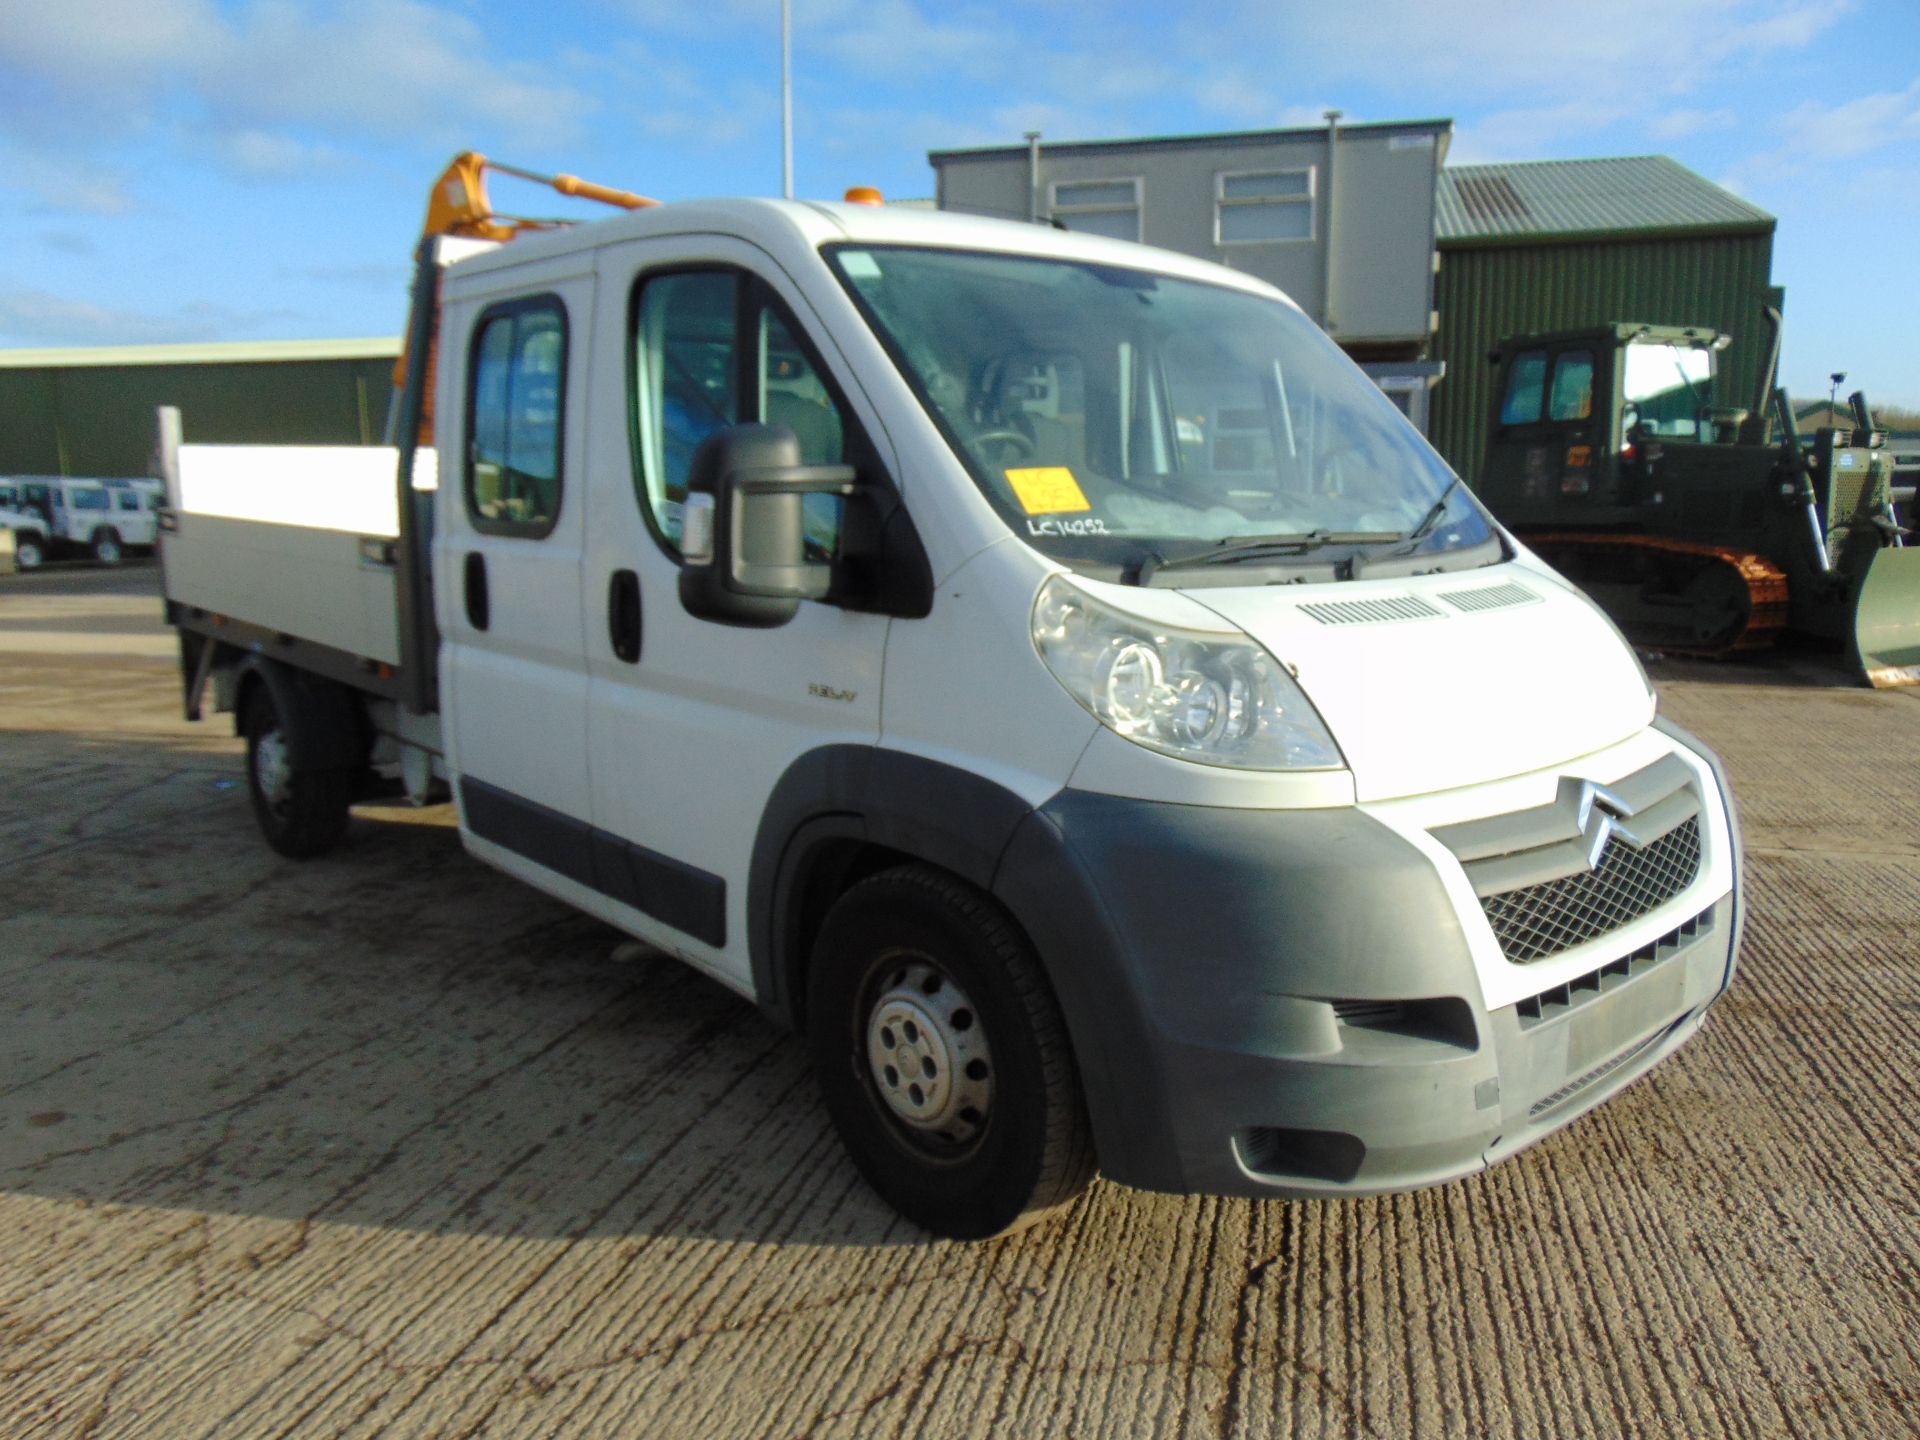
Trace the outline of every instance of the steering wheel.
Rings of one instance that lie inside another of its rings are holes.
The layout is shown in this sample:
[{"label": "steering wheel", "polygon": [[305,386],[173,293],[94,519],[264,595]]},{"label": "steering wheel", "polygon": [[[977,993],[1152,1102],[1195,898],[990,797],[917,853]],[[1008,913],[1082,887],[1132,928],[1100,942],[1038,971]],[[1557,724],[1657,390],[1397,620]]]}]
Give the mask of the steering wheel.
[{"label": "steering wheel", "polygon": [[1012,429],[997,429],[977,433],[972,439],[975,445],[983,447],[990,444],[1006,444],[1015,447],[1015,456],[1005,458],[1032,458],[1037,451],[1032,439],[1020,431]]}]

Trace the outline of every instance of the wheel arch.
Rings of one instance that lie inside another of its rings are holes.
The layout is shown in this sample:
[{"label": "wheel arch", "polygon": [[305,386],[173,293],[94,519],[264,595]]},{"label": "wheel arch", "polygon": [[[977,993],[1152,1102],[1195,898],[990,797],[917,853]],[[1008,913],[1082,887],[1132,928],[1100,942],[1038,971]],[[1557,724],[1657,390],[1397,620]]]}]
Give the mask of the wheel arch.
[{"label": "wheel arch", "polygon": [[990,779],[934,760],[870,746],[838,745],[807,752],[792,763],[770,794],[755,841],[748,883],[748,943],[756,997],[763,1010],[781,1024],[803,1031],[806,968],[812,941],[833,902],[857,881],[896,864],[929,863],[990,894],[1001,856],[1033,805]]},{"label": "wheel arch", "polygon": [[236,736],[245,734],[248,712],[256,696],[264,691],[270,698],[281,721],[295,764],[301,768],[348,770],[365,766],[371,740],[370,725],[359,695],[350,688],[264,656],[250,655],[241,664],[235,690],[234,723]]}]

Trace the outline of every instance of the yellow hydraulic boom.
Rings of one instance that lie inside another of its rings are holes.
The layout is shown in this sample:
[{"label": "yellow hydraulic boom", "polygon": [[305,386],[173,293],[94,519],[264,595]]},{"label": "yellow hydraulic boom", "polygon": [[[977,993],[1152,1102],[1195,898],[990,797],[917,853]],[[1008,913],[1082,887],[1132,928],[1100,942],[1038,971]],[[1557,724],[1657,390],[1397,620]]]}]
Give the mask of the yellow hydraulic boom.
[{"label": "yellow hydraulic boom", "polygon": [[[494,211],[485,182],[489,170],[547,186],[559,194],[591,200],[629,210],[655,205],[660,202],[634,193],[589,182],[568,174],[548,175],[499,162],[472,151],[457,155],[435,182],[431,190],[421,240],[422,247],[439,235],[508,242],[523,234],[566,227],[568,220],[507,215]],[[434,371],[433,332],[429,331],[427,360],[421,380],[422,390],[418,400],[418,444],[431,444],[433,427],[432,387]],[[396,392],[404,390],[408,377],[410,353],[421,317],[417,313],[423,296],[417,287],[413,302],[416,313],[409,323],[394,373]]]}]

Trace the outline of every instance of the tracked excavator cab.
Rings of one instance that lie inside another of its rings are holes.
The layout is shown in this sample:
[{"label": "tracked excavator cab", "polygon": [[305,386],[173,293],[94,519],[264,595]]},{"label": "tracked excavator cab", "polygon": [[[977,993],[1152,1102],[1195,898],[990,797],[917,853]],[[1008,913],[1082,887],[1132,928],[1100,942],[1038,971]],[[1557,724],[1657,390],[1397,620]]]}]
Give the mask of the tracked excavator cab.
[{"label": "tracked excavator cab", "polygon": [[[1891,486],[1893,464],[1861,394],[1853,397],[1855,425],[1823,428],[1803,445],[1783,391],[1773,391],[1771,360],[1761,391],[1746,405],[1731,404],[1714,370],[1730,338],[1712,329],[1616,324],[1508,339],[1490,358],[1500,371],[1479,492],[1498,517],[1596,600],[1638,645],[1715,657],[1770,646],[1786,630],[1843,643],[1865,679],[1877,686],[1920,684],[1920,549],[1909,549]],[[1776,358],[1779,314],[1767,311]]]}]

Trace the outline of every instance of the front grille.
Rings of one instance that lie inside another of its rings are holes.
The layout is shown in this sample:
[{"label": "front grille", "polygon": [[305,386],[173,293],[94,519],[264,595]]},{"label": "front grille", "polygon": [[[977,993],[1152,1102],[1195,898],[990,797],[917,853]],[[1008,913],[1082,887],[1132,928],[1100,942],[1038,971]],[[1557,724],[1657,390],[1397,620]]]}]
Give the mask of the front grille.
[{"label": "front grille", "polygon": [[1611,837],[1594,869],[1484,897],[1483,908],[1507,960],[1523,965],[1559,953],[1632,922],[1677,895],[1697,878],[1701,860],[1700,821],[1696,815],[1639,849],[1617,834]]}]

